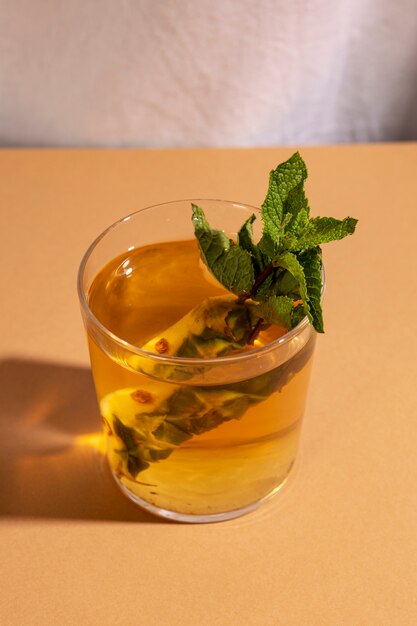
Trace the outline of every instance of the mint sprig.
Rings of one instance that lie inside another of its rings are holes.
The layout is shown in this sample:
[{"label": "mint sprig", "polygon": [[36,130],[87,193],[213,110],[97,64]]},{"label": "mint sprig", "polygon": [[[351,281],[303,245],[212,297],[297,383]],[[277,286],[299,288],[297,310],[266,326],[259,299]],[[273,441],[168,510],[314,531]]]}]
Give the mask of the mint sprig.
[{"label": "mint sprig", "polygon": [[307,316],[317,332],[324,332],[321,303],[322,275],[321,244],[341,239],[354,232],[357,222],[355,218],[347,217],[342,220],[330,217],[310,217],[309,205],[304,189],[304,183],[307,178],[307,167],[297,151],[286,161],[270,172],[268,190],[264,201],[261,206],[261,216],[263,224],[262,236],[258,243],[254,241],[252,226],[257,216],[253,215],[241,226],[236,243],[228,238],[223,231],[212,229],[208,223],[203,210],[192,204],[192,221],[203,259],[214,276],[227,289],[238,296],[240,303],[250,299],[258,304],[257,313],[263,324],[280,324],[289,329],[297,325],[303,316]]}]

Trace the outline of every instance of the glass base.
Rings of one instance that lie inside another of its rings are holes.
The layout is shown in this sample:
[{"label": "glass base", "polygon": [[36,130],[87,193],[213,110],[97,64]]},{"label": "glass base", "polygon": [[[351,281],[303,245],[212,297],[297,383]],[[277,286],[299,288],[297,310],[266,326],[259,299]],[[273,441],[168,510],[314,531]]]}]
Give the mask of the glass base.
[{"label": "glass base", "polygon": [[283,488],[292,472],[291,467],[284,479],[270,494],[250,504],[240,508],[214,514],[188,514],[161,508],[151,504],[135,495],[120,481],[116,475],[112,473],[117,485],[127,497],[143,509],[152,514],[162,518],[177,522],[192,523],[202,524],[203,523],[212,523],[226,521],[242,516],[255,510],[267,502]]}]

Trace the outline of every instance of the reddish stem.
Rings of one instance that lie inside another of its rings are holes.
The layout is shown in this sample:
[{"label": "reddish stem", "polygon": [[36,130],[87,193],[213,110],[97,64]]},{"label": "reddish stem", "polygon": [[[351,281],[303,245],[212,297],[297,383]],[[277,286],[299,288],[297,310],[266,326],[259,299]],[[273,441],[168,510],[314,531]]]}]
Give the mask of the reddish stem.
[{"label": "reddish stem", "polygon": [[253,345],[253,344],[255,340],[258,336],[261,330],[262,322],[263,324],[263,319],[259,318],[250,335],[247,341],[247,345]]}]

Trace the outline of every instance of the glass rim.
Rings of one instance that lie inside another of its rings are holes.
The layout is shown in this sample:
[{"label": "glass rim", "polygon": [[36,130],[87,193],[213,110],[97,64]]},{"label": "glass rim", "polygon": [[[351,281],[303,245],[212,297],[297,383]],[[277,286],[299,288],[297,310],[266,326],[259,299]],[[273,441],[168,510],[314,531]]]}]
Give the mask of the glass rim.
[{"label": "glass rim", "polygon": [[[255,213],[260,214],[260,208],[237,201],[211,198],[186,198],[162,202],[141,208],[117,220],[104,229],[92,242],[88,247],[81,260],[77,276],[77,287],[78,295],[82,309],[93,324],[100,332],[112,342],[126,350],[138,356],[156,361],[162,364],[167,364],[201,366],[208,366],[235,363],[262,356],[271,352],[286,344],[301,333],[309,326],[315,331],[307,316],[304,316],[296,326],[269,343],[238,354],[214,357],[184,357],[159,354],[148,351],[138,347],[121,338],[106,327],[95,315],[89,305],[82,283],[88,261],[94,251],[99,244],[110,232],[139,214],[146,211],[171,204],[186,203],[212,202],[230,204],[243,208],[252,209]],[[324,269],[322,268],[323,283],[322,296],[324,292]]]}]

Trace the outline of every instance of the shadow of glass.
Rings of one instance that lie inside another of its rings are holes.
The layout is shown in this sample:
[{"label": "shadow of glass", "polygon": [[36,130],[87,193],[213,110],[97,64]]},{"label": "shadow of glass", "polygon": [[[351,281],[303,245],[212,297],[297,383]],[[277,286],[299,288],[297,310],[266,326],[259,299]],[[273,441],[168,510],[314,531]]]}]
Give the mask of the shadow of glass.
[{"label": "shadow of glass", "polygon": [[140,509],[120,492],[112,477],[104,454],[99,413],[91,374],[88,369],[37,361],[11,360],[0,361],[0,516],[143,522],[152,523],[164,521]]}]

